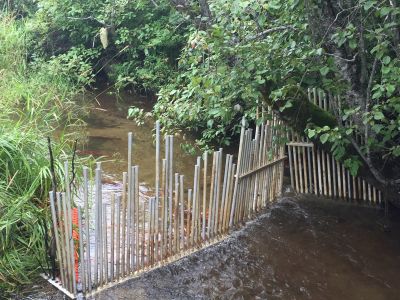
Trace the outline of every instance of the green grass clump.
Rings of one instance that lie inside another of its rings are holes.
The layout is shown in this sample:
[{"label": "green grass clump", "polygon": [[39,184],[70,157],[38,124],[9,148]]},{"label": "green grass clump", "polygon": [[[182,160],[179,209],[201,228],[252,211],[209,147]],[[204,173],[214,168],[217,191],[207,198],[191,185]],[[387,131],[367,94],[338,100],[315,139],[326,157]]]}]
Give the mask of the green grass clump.
[{"label": "green grass clump", "polygon": [[[46,139],[37,135],[37,130],[18,124],[9,124],[13,126],[0,125],[0,288],[7,289],[15,288],[19,284],[28,283],[32,276],[41,265],[44,269],[46,260],[44,243],[45,225],[48,229],[48,208],[46,193],[51,189],[51,178],[47,152]],[[62,167],[57,160],[56,170],[59,176],[62,177]],[[61,150],[58,146],[54,152],[59,155]]]},{"label": "green grass clump", "polygon": [[47,140],[47,136],[64,136],[61,142],[53,143],[56,173],[60,189],[63,175],[62,161],[71,155],[72,141],[63,135],[63,128],[71,127],[77,129],[84,123],[79,119],[84,110],[78,103],[77,95],[82,91],[82,87],[75,83],[65,75],[55,71],[63,68],[62,61],[53,58],[48,61],[30,56],[30,45],[34,42],[23,20],[17,20],[0,12],[0,295],[15,290],[23,284],[28,284],[41,268],[47,268],[47,261],[45,245],[45,234],[51,227],[48,198],[48,193],[51,188],[51,176]]}]

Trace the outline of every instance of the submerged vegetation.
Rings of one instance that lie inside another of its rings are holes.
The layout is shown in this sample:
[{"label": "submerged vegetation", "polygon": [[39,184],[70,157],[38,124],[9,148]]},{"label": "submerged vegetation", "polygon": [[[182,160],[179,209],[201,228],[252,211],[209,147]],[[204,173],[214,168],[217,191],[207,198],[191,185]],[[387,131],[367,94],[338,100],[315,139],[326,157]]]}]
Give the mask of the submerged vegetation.
[{"label": "submerged vegetation", "polygon": [[[237,135],[239,120],[244,116],[251,122],[261,122],[259,110],[269,106],[301,134],[315,141],[344,163],[353,175],[362,172],[370,182],[386,192],[386,198],[398,205],[400,161],[400,39],[399,8],[395,1],[361,0],[336,1],[298,0],[103,0],[80,1],[68,0],[16,0],[3,3],[0,25],[0,270],[0,286],[9,288],[20,282],[27,282],[29,274],[45,263],[43,247],[47,217],[46,195],[51,185],[45,138],[62,125],[78,128],[83,124],[78,118],[83,112],[77,94],[85,87],[93,87],[100,77],[116,90],[129,89],[158,97],[152,113],[170,130],[187,129],[198,133],[197,147],[208,148],[211,144],[230,145]],[[333,103],[333,113],[322,111],[307,101],[307,88],[319,88],[338,96]],[[70,143],[67,139],[54,147],[58,159],[63,155],[62,148],[68,153]],[[132,107],[129,116],[139,116],[144,113]],[[37,254],[25,258],[24,251]]]}]

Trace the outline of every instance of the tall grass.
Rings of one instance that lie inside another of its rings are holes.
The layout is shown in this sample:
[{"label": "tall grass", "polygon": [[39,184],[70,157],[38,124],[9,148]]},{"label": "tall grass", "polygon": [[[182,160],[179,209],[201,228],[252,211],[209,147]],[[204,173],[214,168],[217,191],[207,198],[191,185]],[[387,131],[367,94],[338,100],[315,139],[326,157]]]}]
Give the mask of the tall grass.
[{"label": "tall grass", "polygon": [[[53,71],[62,67],[56,59],[47,62],[42,59],[28,59],[29,46],[33,41],[27,30],[23,20],[16,21],[13,17],[0,13],[0,295],[30,281],[40,268],[46,268],[45,232],[50,230],[50,222],[47,196],[51,186],[51,177],[46,136],[53,136],[55,129],[59,133],[61,128],[68,126],[80,127],[82,123],[79,118],[83,111],[76,98],[80,90],[70,79]],[[55,167],[58,179],[62,178],[62,160],[71,154],[71,142],[64,138],[63,142],[54,143]]]},{"label": "tall grass", "polygon": [[[50,189],[50,180],[51,176],[48,161],[46,140],[37,133],[36,129],[20,124],[0,125],[0,286],[9,289],[19,284],[29,282],[31,275],[41,266],[45,268],[44,226],[47,226],[48,215],[46,194]],[[58,160],[55,168],[60,179],[62,175],[62,167]],[[63,154],[59,144],[54,150],[57,155]]]}]

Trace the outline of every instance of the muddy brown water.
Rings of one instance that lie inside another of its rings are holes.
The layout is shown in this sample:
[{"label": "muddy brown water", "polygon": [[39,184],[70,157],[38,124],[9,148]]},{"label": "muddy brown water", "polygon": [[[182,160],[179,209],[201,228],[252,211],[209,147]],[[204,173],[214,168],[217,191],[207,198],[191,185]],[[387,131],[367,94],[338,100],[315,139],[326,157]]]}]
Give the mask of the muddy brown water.
[{"label": "muddy brown water", "polygon": [[[168,265],[149,272],[98,294],[95,299],[378,299],[400,299],[400,213],[392,211],[390,233],[382,230],[382,212],[374,209],[352,206],[342,202],[307,196],[286,194],[262,213],[254,220],[222,242]],[[112,156],[117,148],[123,161],[103,163],[105,174],[115,182],[119,181],[125,168],[127,132],[132,131],[134,135],[134,162],[139,164],[142,185],[152,187],[154,171],[154,148],[151,137],[153,121],[149,119],[142,128],[125,119],[127,109],[126,105],[115,103],[110,95],[110,101],[101,102],[101,109],[93,109],[88,121],[89,141],[86,149],[97,154]],[[19,299],[63,299],[63,295],[43,281],[39,281],[14,298]],[[185,154],[175,146],[177,169],[189,176],[193,171],[194,157]],[[149,109],[144,99],[136,99],[135,103]]]},{"label": "muddy brown water", "polygon": [[[139,175],[141,184],[146,185],[150,187],[154,186],[155,175],[155,146],[153,137],[155,122],[153,118],[146,118],[143,124],[139,126],[132,120],[127,120],[127,114],[130,104],[142,109],[146,112],[151,111],[153,103],[145,98],[127,93],[119,95],[123,100],[118,100],[116,96],[111,94],[103,93],[94,100],[94,106],[90,109],[90,113],[87,120],[87,132],[88,140],[79,151],[80,155],[91,154],[96,157],[103,156],[103,161],[102,166],[106,178],[118,181],[122,181],[122,172],[127,171],[127,159],[128,155],[127,142],[127,138],[128,132],[133,132],[132,165],[139,165]],[[185,175],[187,182],[193,182],[194,167],[196,159],[194,155],[190,155],[181,149],[180,145],[186,143],[193,144],[194,138],[188,134],[184,134],[180,135],[176,134],[174,141],[174,172],[178,172]],[[161,142],[161,156],[162,158],[164,154],[163,142]]]}]

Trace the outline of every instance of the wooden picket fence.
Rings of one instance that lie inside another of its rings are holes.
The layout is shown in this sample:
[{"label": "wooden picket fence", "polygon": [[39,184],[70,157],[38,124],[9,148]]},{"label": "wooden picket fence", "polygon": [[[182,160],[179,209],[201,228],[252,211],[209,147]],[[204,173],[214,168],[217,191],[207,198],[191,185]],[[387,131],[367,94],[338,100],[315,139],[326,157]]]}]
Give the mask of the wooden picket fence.
[{"label": "wooden picket fence", "polygon": [[[338,198],[350,201],[354,201],[362,204],[381,205],[382,201],[381,191],[373,186],[360,176],[352,176],[342,163],[337,161],[332,155],[319,148],[307,139],[292,133],[289,138],[291,142],[287,143],[287,150],[289,159],[291,184],[297,193],[307,193],[334,198]],[[308,89],[308,100],[323,109],[332,112],[336,109],[340,109],[338,98],[324,92],[318,89]],[[358,140],[362,142],[362,137],[354,137]]]},{"label": "wooden picket fence", "polygon": [[[255,130],[245,128],[245,120],[242,121],[238,158],[235,165],[233,155],[226,154],[224,164],[222,148],[214,152],[211,158],[207,153],[197,158],[194,168],[194,183],[188,190],[184,190],[184,175],[175,172],[173,152],[174,140],[172,135],[165,135],[165,158],[160,159],[160,124],[156,123],[156,141],[155,186],[154,195],[146,198],[139,194],[139,166],[132,166],[132,133],[128,133],[128,161],[127,172],[123,173],[123,189],[107,195],[103,192],[101,183],[102,175],[101,163],[97,164],[93,186],[89,176],[89,168],[83,168],[82,199],[78,199],[69,188],[68,162],[65,166],[65,179],[67,190],[50,194],[51,210],[57,250],[57,259],[59,275],[56,279],[46,278],[72,299],[80,293],[90,296],[106,288],[138,275],[146,271],[177,259],[221,240],[231,231],[241,226],[281,193],[285,154],[285,146],[277,140],[285,135],[280,122],[275,116],[264,124],[257,126]],[[77,209],[78,220],[76,225],[72,220],[73,209]]]}]

